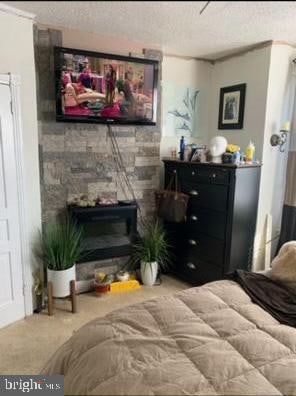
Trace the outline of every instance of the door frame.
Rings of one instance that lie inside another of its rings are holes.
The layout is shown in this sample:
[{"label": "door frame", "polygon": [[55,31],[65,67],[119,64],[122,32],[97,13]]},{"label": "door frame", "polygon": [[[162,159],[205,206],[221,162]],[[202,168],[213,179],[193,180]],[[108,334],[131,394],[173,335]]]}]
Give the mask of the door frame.
[{"label": "door frame", "polygon": [[19,224],[20,230],[21,260],[23,284],[24,305],[25,315],[26,316],[33,314],[32,276],[32,272],[29,246],[28,223],[25,205],[24,173],[23,137],[23,133],[21,117],[21,108],[20,95],[21,79],[19,75],[9,74],[0,74],[0,84],[8,85],[10,87],[11,95],[11,107],[13,126],[13,130],[15,149],[16,175],[17,181],[18,206]]}]

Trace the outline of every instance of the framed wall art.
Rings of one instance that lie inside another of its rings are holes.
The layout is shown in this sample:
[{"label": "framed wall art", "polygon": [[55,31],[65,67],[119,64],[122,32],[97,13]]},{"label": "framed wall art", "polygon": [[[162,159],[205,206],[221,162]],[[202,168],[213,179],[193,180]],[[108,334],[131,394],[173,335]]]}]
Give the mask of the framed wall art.
[{"label": "framed wall art", "polygon": [[218,125],[218,129],[243,129],[244,114],[245,100],[246,88],[246,84],[233,85],[235,86],[224,87],[220,89],[219,115]]}]

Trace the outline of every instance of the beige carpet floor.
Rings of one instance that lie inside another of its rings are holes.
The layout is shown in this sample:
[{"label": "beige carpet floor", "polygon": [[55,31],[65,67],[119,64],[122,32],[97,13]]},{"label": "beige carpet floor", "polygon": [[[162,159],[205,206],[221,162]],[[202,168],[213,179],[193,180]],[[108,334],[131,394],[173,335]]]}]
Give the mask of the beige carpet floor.
[{"label": "beige carpet floor", "polygon": [[55,316],[49,317],[45,311],[40,314],[35,314],[23,320],[17,322],[0,330],[0,374],[37,374],[54,352],[71,336],[73,332],[92,319],[102,316],[116,309],[162,295],[169,295],[189,287],[189,285],[168,276],[163,276],[161,286],[145,287],[143,286],[140,290],[127,293],[113,294],[107,295],[103,297],[98,297],[91,293],[82,294],[78,296],[78,313],[74,314],[70,312],[70,301],[57,300],[56,305]]}]

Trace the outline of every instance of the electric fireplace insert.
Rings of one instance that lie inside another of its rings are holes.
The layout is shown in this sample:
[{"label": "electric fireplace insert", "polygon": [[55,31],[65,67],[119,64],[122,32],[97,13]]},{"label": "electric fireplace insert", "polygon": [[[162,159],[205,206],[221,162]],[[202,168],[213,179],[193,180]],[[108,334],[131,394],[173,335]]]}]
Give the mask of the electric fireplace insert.
[{"label": "electric fireplace insert", "polygon": [[131,204],[105,205],[97,205],[94,207],[87,207],[69,206],[68,209],[70,215],[77,225],[82,227],[83,231],[83,237],[82,244],[83,250],[80,262],[86,262],[130,255],[132,251],[132,245],[136,242],[137,234],[137,206],[135,202]]}]

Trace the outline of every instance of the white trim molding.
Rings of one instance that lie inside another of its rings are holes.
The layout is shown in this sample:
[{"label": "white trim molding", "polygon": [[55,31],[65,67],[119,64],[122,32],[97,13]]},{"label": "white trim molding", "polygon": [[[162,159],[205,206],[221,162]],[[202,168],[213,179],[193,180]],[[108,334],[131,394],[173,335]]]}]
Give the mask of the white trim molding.
[{"label": "white trim molding", "polygon": [[10,85],[10,75],[8,74],[0,74],[0,84],[9,85]]},{"label": "white trim molding", "polygon": [[[25,208],[24,177],[24,169],[23,144],[21,115],[20,92],[21,78],[17,75],[8,75],[11,92],[11,105],[13,121],[13,128],[15,147],[15,155],[17,175],[18,202],[19,212],[20,235],[23,277],[23,289],[25,309],[25,315],[27,316],[33,313],[32,279],[30,256],[30,249],[27,223],[27,217]],[[2,80],[6,76],[0,76],[0,80]]]},{"label": "white trim molding", "polygon": [[0,11],[28,19],[35,21],[36,15],[32,13],[18,9],[14,7],[12,7],[4,3],[0,2]]}]

